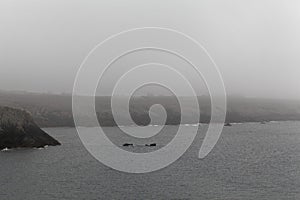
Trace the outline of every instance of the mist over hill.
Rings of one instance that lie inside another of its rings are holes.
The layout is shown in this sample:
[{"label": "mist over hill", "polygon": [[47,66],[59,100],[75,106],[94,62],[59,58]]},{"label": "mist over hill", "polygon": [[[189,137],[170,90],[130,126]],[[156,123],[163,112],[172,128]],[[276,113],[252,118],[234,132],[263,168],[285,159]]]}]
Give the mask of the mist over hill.
[{"label": "mist over hill", "polygon": [[[21,92],[12,92],[0,91],[0,106],[7,106],[25,109],[31,113],[36,123],[42,127],[51,127],[74,126],[72,111],[72,95],[63,95],[45,94]],[[226,122],[250,122],[273,121],[300,120],[300,101],[296,100],[262,99],[239,97],[229,97],[227,101],[227,111]],[[137,96],[131,98],[129,107],[131,116],[135,123],[142,125],[146,125],[150,124],[149,109],[153,104],[161,104],[165,108],[167,115],[166,124],[172,125],[179,124],[181,115],[180,110],[180,106],[175,96]],[[112,115],[110,103],[111,98],[102,96],[95,98],[96,105],[95,105],[99,123],[103,126],[115,126],[116,124]],[[201,123],[208,123],[210,120],[210,99],[206,96],[200,96],[198,99],[200,107],[200,111],[201,115],[200,120]],[[183,118],[186,120],[181,123],[197,123],[200,121],[195,118],[195,108],[189,107],[190,113]],[[124,108],[121,107],[116,110],[121,119],[122,125],[131,125],[126,117]],[[151,113],[159,119],[161,116],[159,112],[153,111]],[[89,124],[89,116],[86,116],[85,125],[94,126],[95,124]],[[183,97],[184,101],[189,101],[191,97]],[[117,101],[123,101],[124,97],[120,96]]]}]

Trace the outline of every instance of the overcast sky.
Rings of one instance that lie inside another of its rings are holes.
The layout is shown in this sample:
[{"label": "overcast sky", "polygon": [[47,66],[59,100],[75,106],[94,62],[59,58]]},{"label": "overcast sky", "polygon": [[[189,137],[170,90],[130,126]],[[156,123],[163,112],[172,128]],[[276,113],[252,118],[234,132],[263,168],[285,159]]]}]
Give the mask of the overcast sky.
[{"label": "overcast sky", "polygon": [[205,1],[197,0],[192,1],[184,0],[179,1],[173,0],[100,0],[96,1],[54,0],[0,0],[0,89],[9,90],[21,90],[43,92],[71,92],[76,73],[81,63],[90,50],[97,44],[109,36],[127,29],[149,26],[164,27],[178,30],[191,36],[200,42],[208,51],[219,67],[225,83],[226,89],[229,94],[239,94],[247,96],[286,98],[300,98],[300,1],[294,0],[242,0],[209,0]]}]

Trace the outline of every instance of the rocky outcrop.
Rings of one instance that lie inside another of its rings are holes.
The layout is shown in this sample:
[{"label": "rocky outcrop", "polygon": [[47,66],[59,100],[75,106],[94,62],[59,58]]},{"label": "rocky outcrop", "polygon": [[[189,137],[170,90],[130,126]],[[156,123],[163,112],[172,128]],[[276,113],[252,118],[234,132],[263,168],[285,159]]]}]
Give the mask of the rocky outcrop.
[{"label": "rocky outcrop", "polygon": [[0,107],[0,150],[7,148],[19,148],[17,147],[32,148],[34,147],[39,148],[44,147],[47,145],[51,146],[60,145],[60,143],[56,140],[50,136],[36,125],[32,118],[31,114],[27,111],[14,108],[6,107]]},{"label": "rocky outcrop", "polygon": [[230,123],[225,123],[224,126],[232,126],[232,124]]},{"label": "rocky outcrop", "polygon": [[149,147],[153,147],[158,145],[156,143],[152,143],[150,144],[145,144],[145,146]]}]

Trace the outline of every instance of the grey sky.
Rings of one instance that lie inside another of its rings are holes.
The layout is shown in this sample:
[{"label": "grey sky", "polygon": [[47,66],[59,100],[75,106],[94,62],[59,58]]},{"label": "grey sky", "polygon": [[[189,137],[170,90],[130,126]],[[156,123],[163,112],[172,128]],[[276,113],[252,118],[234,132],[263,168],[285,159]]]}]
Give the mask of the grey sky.
[{"label": "grey sky", "polygon": [[127,1],[103,0],[99,1],[49,0],[40,1],[36,0],[1,0],[0,5],[0,89],[11,90],[26,90],[42,92],[71,92],[75,75],[83,59],[94,46],[109,36],[124,30],[138,27],[153,26],[165,27],[175,29],[192,36],[205,46],[218,65],[222,73],[227,91],[231,94],[240,94],[248,96],[269,97],[300,98],[300,25],[300,1],[294,0],[285,1],[267,0],[247,0],[243,1],[235,0],[180,1],[170,0],[133,0]]}]

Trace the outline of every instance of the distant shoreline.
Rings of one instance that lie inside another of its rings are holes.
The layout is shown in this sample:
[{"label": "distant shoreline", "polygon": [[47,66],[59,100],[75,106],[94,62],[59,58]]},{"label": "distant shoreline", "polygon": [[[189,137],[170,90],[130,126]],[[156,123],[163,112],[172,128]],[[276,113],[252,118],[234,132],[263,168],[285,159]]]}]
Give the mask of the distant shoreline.
[{"label": "distant shoreline", "polygon": [[[150,125],[146,125],[143,127],[147,127],[164,126],[189,126],[208,125],[209,123],[198,123],[194,124],[174,124],[156,125],[158,124]],[[259,124],[262,122],[260,121],[251,121],[247,122],[227,122],[233,125],[250,124],[255,124],[255,123]],[[279,121],[264,121],[265,125],[271,123],[289,122],[300,122],[300,120],[281,120]],[[116,125],[112,126],[100,126],[104,128],[121,127],[133,127],[142,126],[144,125],[121,125],[119,126]],[[74,128],[77,126],[53,126],[49,127],[41,127],[42,129],[57,128]],[[100,127],[98,126],[79,126],[77,127],[89,128]]]},{"label": "distant shoreline", "polygon": [[[39,127],[75,127],[72,110],[72,96],[68,95],[61,95],[22,93],[4,92],[0,90],[0,106],[6,106],[25,109],[31,113],[35,121]],[[229,96],[227,99],[226,123],[268,122],[269,121],[300,121],[300,100],[266,99],[261,99]],[[200,111],[200,119],[197,120],[197,115],[193,106],[188,107],[189,112],[181,117],[180,106],[175,96],[135,96],[130,99],[129,112],[135,124],[142,125],[148,125],[151,121],[149,115],[149,111],[152,105],[159,104],[163,106],[167,114],[166,125],[193,124],[200,122],[204,124],[209,123],[211,116],[211,102],[209,96],[198,96]],[[111,110],[111,97],[105,96],[100,97],[95,97],[95,108],[98,119],[102,127],[112,127],[117,126]],[[98,126],[90,123],[95,120],[91,118],[89,113],[86,113],[86,108],[84,103],[81,114],[82,124],[86,126]],[[121,125],[127,126],[131,123],[128,119],[128,112],[120,107],[117,112],[121,120]],[[157,110],[151,110],[152,113],[155,118],[157,123],[164,122],[163,116]],[[181,101],[185,101],[185,105],[190,105],[190,97],[184,97]],[[117,101],[124,102],[124,97],[120,96]],[[83,102],[87,101],[86,97],[82,97]]]}]

